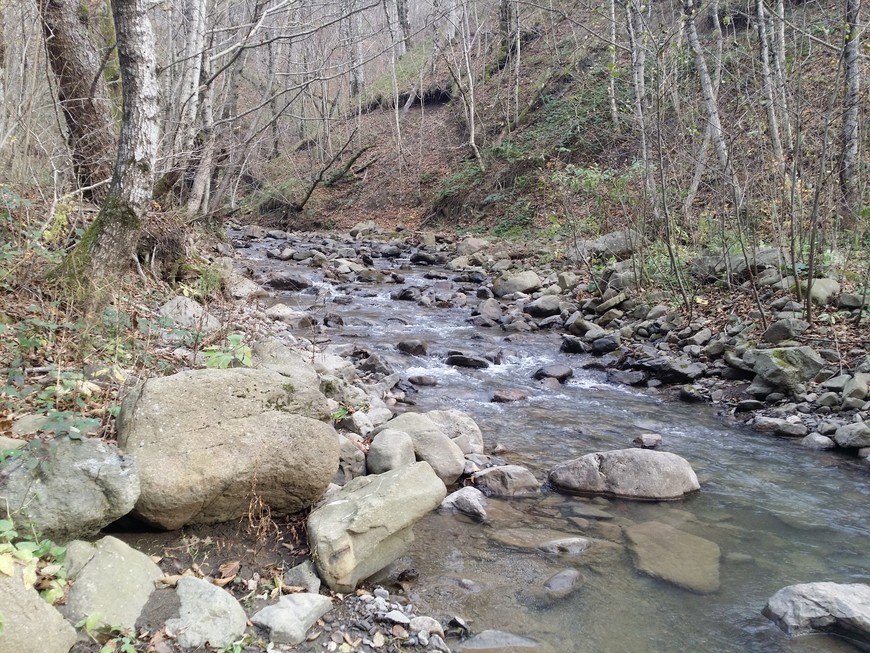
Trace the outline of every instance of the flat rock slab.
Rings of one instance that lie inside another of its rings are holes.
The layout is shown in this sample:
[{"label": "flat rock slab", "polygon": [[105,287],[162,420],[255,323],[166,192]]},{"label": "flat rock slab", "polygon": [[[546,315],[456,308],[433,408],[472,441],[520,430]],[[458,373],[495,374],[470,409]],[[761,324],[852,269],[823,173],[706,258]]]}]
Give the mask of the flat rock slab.
[{"label": "flat rock slab", "polygon": [[179,646],[190,648],[202,647],[207,644],[215,648],[227,646],[242,636],[246,630],[247,618],[244,610],[235,598],[225,590],[214,585],[203,579],[185,576],[178,581],[176,590],[180,603],[179,616],[166,622],[166,629],[175,635]]},{"label": "flat rock slab", "polygon": [[31,651],[42,653],[67,653],[77,640],[76,631],[55,608],[42,599],[32,585],[24,582],[23,567],[19,564],[15,564],[14,573],[10,577],[0,572],[0,612],[3,618],[3,632],[0,636],[0,653],[17,653]]},{"label": "flat rock slab", "polygon": [[817,582],[787,586],[780,590],[769,599],[762,613],[776,623],[783,631],[792,636],[807,634],[816,631],[834,631],[856,638],[865,643],[870,642],[870,585],[862,584],[841,584],[830,582]]},{"label": "flat rock slab", "polygon": [[457,645],[455,649],[458,653],[553,653],[554,649],[549,645],[534,639],[502,631],[490,630],[485,630]]},{"label": "flat rock slab", "polygon": [[688,590],[704,594],[712,593],[719,589],[719,564],[721,555],[719,546],[713,542],[687,533],[660,522],[651,521],[629,527],[625,531],[638,571],[663,580]]},{"label": "flat rock slab", "polygon": [[302,593],[281,596],[277,604],[268,606],[252,616],[251,622],[267,630],[271,641],[280,644],[298,644],[304,640],[309,629],[317,620],[332,608],[332,601],[328,597],[317,594]]}]

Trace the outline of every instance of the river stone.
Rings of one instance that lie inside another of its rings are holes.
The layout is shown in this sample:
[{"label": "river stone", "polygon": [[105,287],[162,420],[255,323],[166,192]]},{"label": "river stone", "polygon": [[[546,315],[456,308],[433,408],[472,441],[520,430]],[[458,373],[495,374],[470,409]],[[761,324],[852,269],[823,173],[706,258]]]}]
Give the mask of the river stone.
[{"label": "river stone", "polygon": [[459,256],[469,256],[489,247],[490,243],[489,241],[481,238],[473,237],[467,237],[457,245],[456,251]]},{"label": "river stone", "polygon": [[836,443],[841,447],[846,448],[860,448],[870,446],[870,426],[863,422],[855,422],[838,427],[834,433],[833,438]]},{"label": "river stone", "polygon": [[662,500],[678,499],[689,493],[699,490],[700,486],[691,465],[684,459],[674,454],[646,449],[626,449],[593,453],[555,466],[549,476],[550,482],[560,491],[609,496],[629,499]]},{"label": "river stone", "polygon": [[505,275],[497,279],[493,285],[493,293],[498,298],[518,292],[525,293],[531,293],[541,288],[542,282],[539,276],[533,271],[526,271],[512,275]]},{"label": "river stone", "polygon": [[573,376],[573,370],[568,366],[559,364],[555,364],[540,368],[534,372],[533,377],[536,380],[542,380],[548,378],[553,378],[559,381],[559,383],[563,383]]},{"label": "river stone", "polygon": [[[465,466],[464,452],[438,425],[425,414],[417,413],[405,413],[395,417],[384,426],[388,428],[405,432],[412,438],[416,459],[428,462],[442,481],[448,485],[454,483],[462,474]],[[375,429],[376,436],[383,429]]]},{"label": "river stone", "polygon": [[477,308],[477,313],[482,316],[487,318],[493,321],[497,321],[501,318],[503,313],[501,305],[499,301],[493,298],[488,298],[480,303]]},{"label": "river stone", "polygon": [[303,587],[308,593],[317,594],[321,586],[321,580],[317,574],[313,561],[309,559],[289,569],[283,574],[283,584],[292,587]]},{"label": "river stone", "polygon": [[431,635],[437,635],[440,637],[444,637],[445,633],[442,625],[434,618],[427,616],[418,616],[410,619],[408,625],[410,632],[415,633],[425,632]]},{"label": "river stone", "polygon": [[770,325],[761,338],[769,343],[776,344],[786,340],[792,340],[801,334],[809,328],[809,323],[801,319],[795,318],[786,318],[777,321]]},{"label": "river stone", "polygon": [[419,462],[381,474],[356,478],[339,490],[329,495],[326,503],[312,511],[308,519],[308,535],[313,557],[323,579],[333,591],[345,592],[353,590],[357,584],[404,555],[413,540],[412,525],[439,505],[446,495],[446,487],[427,462]]},{"label": "river stone", "polygon": [[0,572],[0,616],[2,616],[3,630],[0,636],[0,653],[19,653],[29,651],[44,653],[67,653],[75,643],[77,638],[76,631],[55,608],[42,599],[32,585],[24,581],[23,566],[16,563],[11,577]]},{"label": "river stone", "polygon": [[589,258],[601,256],[605,258],[614,257],[620,260],[627,258],[633,253],[638,245],[643,242],[643,237],[638,233],[631,230],[609,232],[595,239],[581,240],[565,253],[570,260],[586,263]]},{"label": "river stone", "polygon": [[792,636],[807,634],[816,631],[828,631],[833,630],[864,642],[870,641],[870,585],[862,584],[842,584],[830,582],[815,582],[788,586],[780,590],[769,599],[763,611],[764,615],[776,623],[783,631]]},{"label": "river stone", "polygon": [[447,365],[458,367],[462,367],[474,369],[484,369],[489,367],[490,363],[486,360],[482,358],[465,354],[455,353],[447,356],[445,361]]},{"label": "river stone", "polygon": [[311,286],[311,282],[298,272],[290,271],[279,271],[273,272],[267,282],[267,285],[277,290],[288,291],[300,291]]},{"label": "river stone", "polygon": [[544,589],[547,597],[556,600],[565,598],[574,592],[577,588],[582,579],[580,572],[575,569],[564,569],[549,578],[544,584]]},{"label": "river stone", "polygon": [[177,645],[187,648],[203,647],[209,645],[214,648],[228,646],[243,635],[246,629],[247,619],[245,612],[236,599],[227,591],[203,579],[192,577],[183,577],[177,581],[176,592],[180,601],[179,616],[166,621],[166,630],[175,635]]},{"label": "river stone", "polygon": [[267,630],[269,634],[270,641],[281,644],[299,644],[305,639],[307,631],[322,616],[332,609],[332,602],[330,598],[318,594],[301,593],[281,596],[277,604],[268,606],[254,614],[251,618],[252,623]]},{"label": "river stone", "polygon": [[224,285],[226,293],[233,299],[247,301],[256,297],[261,297],[268,294],[264,289],[255,282],[248,278],[235,272],[230,272],[224,279]]},{"label": "river stone", "polygon": [[824,450],[835,448],[836,443],[830,438],[815,432],[809,434],[800,441],[801,445],[809,449]]},{"label": "river stone", "polygon": [[279,321],[287,325],[290,329],[297,330],[303,330],[312,329],[316,323],[315,319],[309,314],[304,311],[298,311],[282,303],[277,303],[266,309],[265,315],[274,320]]},{"label": "river stone", "polygon": [[33,530],[40,536],[63,542],[96,534],[100,529],[130,512],[140,495],[140,481],[136,465],[132,457],[121,455],[116,447],[94,438],[72,440],[64,436],[53,440],[47,469],[29,470],[23,458],[7,458],[0,466],[0,472],[5,478],[0,488],[0,516],[12,518],[20,530]]},{"label": "river stone", "polygon": [[753,370],[763,381],[774,386],[793,389],[798,385],[805,383],[815,377],[824,365],[824,362],[815,350],[807,346],[798,347],[784,347],[765,350],[754,350],[751,355]]},{"label": "river stone", "polygon": [[338,470],[339,454],[337,435],[332,426],[313,418],[323,416],[326,399],[313,388],[298,388],[279,373],[269,370],[229,369],[225,370],[197,370],[146,380],[125,397],[118,420],[118,443],[136,462],[140,471],[141,493],[134,512],[149,524],[169,530],[195,523],[212,523],[237,519],[247,513],[253,492],[270,507],[274,515],[293,513],[314,504]]},{"label": "river stone", "polygon": [[[571,541],[578,538],[576,534],[547,528],[536,528],[519,527],[515,528],[504,528],[492,531],[488,536],[495,542],[511,548],[532,551],[540,551],[541,547],[549,543],[567,541]],[[588,548],[589,539],[579,538],[585,540]]]},{"label": "river stone", "polygon": [[548,644],[529,638],[502,631],[492,630],[485,630],[455,646],[454,650],[458,653],[552,653],[553,649]]},{"label": "river stone", "polygon": [[[158,311],[160,316],[165,319],[171,320],[171,326],[175,329],[188,330],[196,334],[209,334],[218,330],[221,326],[220,321],[203,309],[201,305],[192,299],[182,296],[177,296],[162,305]],[[184,337],[171,332],[161,335],[161,339],[168,342],[182,342]]]},{"label": "river stone", "polygon": [[528,394],[524,390],[513,388],[506,388],[494,391],[490,401],[494,403],[508,403],[522,401],[528,398]]},{"label": "river stone", "polygon": [[474,474],[473,479],[476,486],[489,496],[525,496],[537,494],[540,489],[540,483],[529,470],[524,467],[516,465],[504,465],[485,469]]},{"label": "river stone", "polygon": [[561,298],[557,295],[545,295],[523,306],[523,311],[536,318],[541,318],[559,315],[561,311]]},{"label": "river stone", "polygon": [[870,386],[870,374],[866,373],[857,373],[847,381],[844,385],[842,393],[844,398],[852,398],[864,400],[868,394],[868,386]]},{"label": "river stone", "polygon": [[365,475],[367,470],[365,453],[356,445],[352,439],[343,434],[339,433],[337,437],[339,448],[339,466],[332,482],[339,485],[343,485],[353,478]]},{"label": "river stone", "polygon": [[370,474],[379,474],[415,463],[414,443],[410,435],[396,429],[388,428],[379,432],[374,438],[369,448],[367,458],[367,468]]},{"label": "river stone", "polygon": [[448,495],[441,503],[439,509],[444,512],[460,512],[470,517],[479,521],[485,521],[487,518],[486,505],[487,507],[487,499],[483,492],[476,488],[471,486],[466,486]]},{"label": "river stone", "polygon": [[808,428],[800,422],[791,422],[785,419],[760,415],[755,417],[752,424],[752,429],[761,432],[771,432],[781,436],[790,437],[802,437],[806,436],[808,432]]},{"label": "river stone", "polygon": [[276,338],[266,338],[255,343],[251,349],[252,367],[259,369],[270,370],[278,373],[286,379],[283,383],[291,383],[297,396],[308,395],[303,401],[308,401],[313,406],[321,409],[319,420],[327,417],[328,410],[325,406],[325,398],[321,396],[319,388],[320,380],[317,370],[310,362],[311,356],[304,356],[299,352],[292,349]]},{"label": "river stone", "polygon": [[68,594],[66,603],[60,610],[68,620],[75,623],[89,616],[99,615],[97,625],[126,628],[133,628],[142,610],[155,588],[155,582],[163,576],[162,570],[146,555],[135,550],[117,538],[106,536],[94,543],[75,540],[68,545],[64,564],[69,579],[73,581]]},{"label": "river stone", "polygon": [[689,590],[704,594],[715,592],[719,589],[719,572],[720,550],[718,545],[708,540],[681,531],[661,522],[651,521],[627,527],[625,531],[638,571],[674,584]]},{"label": "river stone", "polygon": [[479,427],[470,415],[459,410],[452,409],[448,410],[433,410],[424,414],[432,421],[452,440],[456,443],[465,454],[482,454],[484,450],[483,436]]}]

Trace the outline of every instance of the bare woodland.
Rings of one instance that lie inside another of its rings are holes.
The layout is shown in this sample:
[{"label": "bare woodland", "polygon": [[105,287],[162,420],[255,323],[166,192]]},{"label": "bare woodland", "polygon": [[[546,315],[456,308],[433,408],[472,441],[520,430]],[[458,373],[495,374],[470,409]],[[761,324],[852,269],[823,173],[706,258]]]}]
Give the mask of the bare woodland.
[{"label": "bare woodland", "polygon": [[[249,0],[174,0],[154,5],[135,0],[81,2],[73,0],[4,0],[0,30],[0,185],[6,198],[29,198],[42,209],[40,238],[49,231],[62,247],[72,248],[75,268],[102,275],[131,265],[139,231],[157,214],[172,213],[184,224],[231,215],[274,219],[292,229],[307,212],[336,212],[386,220],[441,219],[457,225],[485,216],[493,226],[506,221],[525,230],[554,223],[587,233],[628,226],[665,248],[674,279],[681,284],[680,246],[696,245],[741,252],[763,240],[787,247],[795,265],[813,265],[815,252],[838,243],[847,257],[865,246],[868,219],[866,129],[868,52],[861,0],[807,2],[767,0],[737,2],[684,0],[537,3],[518,0]],[[362,199],[376,187],[382,190],[368,204]]]}]

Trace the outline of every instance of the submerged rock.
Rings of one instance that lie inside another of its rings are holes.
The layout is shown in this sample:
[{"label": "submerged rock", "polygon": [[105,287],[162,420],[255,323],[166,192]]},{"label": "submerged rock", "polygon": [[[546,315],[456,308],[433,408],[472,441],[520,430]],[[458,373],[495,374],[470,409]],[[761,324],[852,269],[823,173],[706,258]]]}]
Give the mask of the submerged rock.
[{"label": "submerged rock", "polygon": [[661,522],[651,521],[626,528],[625,531],[638,571],[663,580],[692,591],[704,594],[715,592],[719,589],[719,564],[721,555],[718,545],[710,541],[679,530]]}]

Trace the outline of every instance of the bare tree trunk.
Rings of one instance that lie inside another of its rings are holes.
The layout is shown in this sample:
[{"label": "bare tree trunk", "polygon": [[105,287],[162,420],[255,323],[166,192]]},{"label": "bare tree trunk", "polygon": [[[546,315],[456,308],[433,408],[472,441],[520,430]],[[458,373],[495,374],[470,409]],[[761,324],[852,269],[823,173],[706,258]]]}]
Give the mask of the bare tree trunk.
[{"label": "bare tree trunk", "polygon": [[[71,153],[77,183],[83,188],[91,188],[98,183],[111,178],[117,138],[102,72],[103,65],[89,37],[87,29],[87,9],[76,0],[40,0],[38,4],[43,23],[43,29],[48,56],[57,84],[58,98],[68,130],[67,138]],[[106,186],[99,186],[85,194],[96,200],[104,198],[107,192]]]},{"label": "bare tree trunk", "polygon": [[403,48],[405,53],[412,48],[411,37],[411,29],[408,11],[408,4],[407,0],[395,0],[397,17],[402,33]]},{"label": "bare tree trunk", "polygon": [[768,130],[777,171],[782,178],[785,174],[785,164],[779,129],[778,115],[775,97],[775,90],[770,67],[770,40],[767,13],[765,7],[765,0],[756,0],[756,13],[762,75],[762,83],[765,105],[768,121]]},{"label": "bare tree trunk", "polygon": [[117,159],[108,196],[97,218],[64,262],[64,271],[76,282],[102,296],[103,284],[124,273],[134,258],[142,224],[151,201],[159,134],[158,106],[159,102],[155,37],[148,12],[151,3],[146,0],[114,0],[113,11],[122,83],[123,112]]},{"label": "bare tree trunk", "polygon": [[617,47],[616,43],[617,35],[616,8],[616,0],[610,0],[609,4],[610,18],[610,43],[608,48],[610,57],[609,62],[608,97],[612,124],[614,129],[618,129],[619,123],[619,116],[616,101],[616,86],[615,86],[617,70]]},{"label": "bare tree trunk", "polygon": [[860,20],[861,0],[846,0],[846,10],[843,55],[845,82],[842,127],[842,149],[840,169],[840,182],[842,194],[842,212],[846,227],[855,226],[861,208],[859,145],[860,141],[859,113],[861,77],[860,44],[861,28]]},{"label": "bare tree trunk", "polygon": [[774,67],[776,79],[776,95],[780,108],[781,121],[785,134],[785,147],[787,152],[792,153],[794,146],[794,136],[792,126],[792,120],[788,110],[791,105],[788,88],[786,84],[786,78],[785,17],[784,0],[776,0],[775,10],[776,22],[776,28],[774,32]]},{"label": "bare tree trunk", "polygon": [[[201,127],[199,139],[198,163],[186,206],[186,212],[191,217],[208,211],[210,199],[211,184],[215,167],[215,150],[216,138],[214,125],[213,104],[214,86],[210,85],[203,89],[200,105],[200,121]],[[207,60],[203,65],[203,77],[209,76]]]},{"label": "bare tree trunk", "polygon": [[688,41],[695,54],[696,64],[711,130],[711,136],[715,151],[721,167],[725,182],[730,188],[735,210],[741,212],[744,200],[743,192],[733,168],[720,119],[716,98],[701,44],[699,40],[695,23],[693,0],[684,0],[684,13],[686,17],[686,25]]}]

